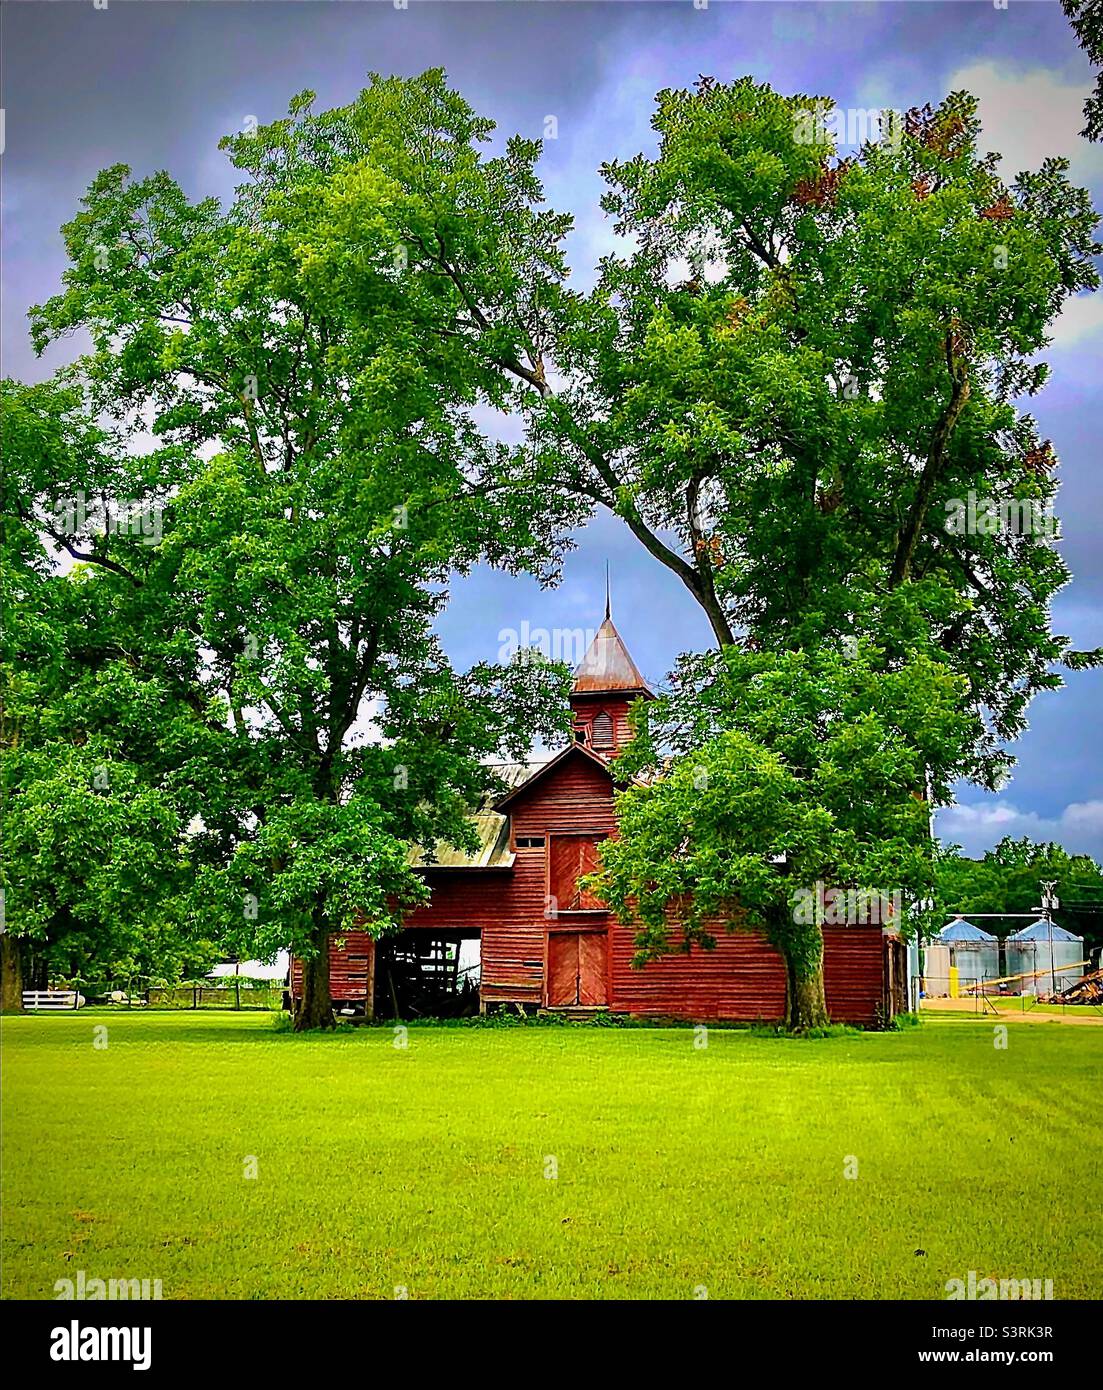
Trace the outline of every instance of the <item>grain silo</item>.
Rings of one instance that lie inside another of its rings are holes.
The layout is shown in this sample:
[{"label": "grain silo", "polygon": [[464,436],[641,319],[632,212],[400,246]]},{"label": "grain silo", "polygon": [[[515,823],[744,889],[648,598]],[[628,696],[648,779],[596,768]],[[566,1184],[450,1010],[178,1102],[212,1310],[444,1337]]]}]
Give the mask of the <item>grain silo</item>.
[{"label": "grain silo", "polygon": [[940,932],[939,943],[949,948],[950,964],[957,972],[959,992],[966,993],[977,983],[1000,978],[999,942],[996,937],[959,916]]},{"label": "grain silo", "polygon": [[1085,960],[1084,940],[1047,919],[1040,919],[1007,938],[1007,970],[1009,975],[1023,975],[1020,992],[1046,996],[1076,982],[1085,967],[1076,968]]}]

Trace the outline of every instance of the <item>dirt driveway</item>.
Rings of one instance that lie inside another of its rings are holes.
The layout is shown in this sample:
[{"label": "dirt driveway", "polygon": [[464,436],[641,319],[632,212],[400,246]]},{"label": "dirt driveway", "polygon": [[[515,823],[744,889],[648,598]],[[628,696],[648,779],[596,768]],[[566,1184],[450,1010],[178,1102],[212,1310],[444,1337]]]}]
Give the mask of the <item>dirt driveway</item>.
[{"label": "dirt driveway", "polygon": [[1010,1007],[999,1007],[994,1011],[978,1006],[978,1000],[971,998],[939,998],[922,1000],[922,1012],[927,1014],[942,1013],[966,1014],[993,1021],[1036,1023],[1052,1023],[1094,1026],[1103,1026],[1103,1014],[1082,1006],[1083,1011],[1072,1011],[1042,1012],[1045,1006],[1024,1010],[1015,1003]]}]

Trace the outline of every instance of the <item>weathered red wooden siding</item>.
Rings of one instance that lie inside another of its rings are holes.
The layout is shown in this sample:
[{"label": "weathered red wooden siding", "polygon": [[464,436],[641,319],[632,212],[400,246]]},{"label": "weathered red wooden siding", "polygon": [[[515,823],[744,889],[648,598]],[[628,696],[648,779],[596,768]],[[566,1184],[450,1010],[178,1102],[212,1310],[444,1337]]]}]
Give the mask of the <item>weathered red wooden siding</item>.
[{"label": "weathered red wooden siding", "polygon": [[507,870],[463,869],[429,870],[423,872],[431,894],[430,902],[413,910],[404,918],[404,926],[411,928],[418,927],[441,929],[483,929],[489,925],[505,920],[514,910],[512,903],[515,891],[515,874]]},{"label": "weathered red wooden siding", "polygon": [[[374,947],[373,939],[367,931],[348,931],[341,936],[332,938],[330,945],[330,998],[335,1001],[362,1000],[366,997],[371,976],[370,968]],[[291,992],[297,998],[301,996],[302,967],[300,961],[293,957],[291,961]],[[338,948],[339,941],[345,942],[343,950]]]},{"label": "weathered red wooden siding", "polygon": [[510,803],[514,836],[546,833],[550,830],[582,830],[613,831],[616,826],[613,806],[611,777],[583,753],[568,760],[529,787],[523,788]]},{"label": "weathered red wooden siding", "polygon": [[825,952],[824,961],[825,994],[829,1015],[833,1020],[872,1025],[881,1020],[883,1007],[885,938],[881,926],[823,927]]},{"label": "weathered red wooden siding", "polygon": [[717,944],[713,951],[694,946],[688,954],[677,953],[645,965],[640,971],[632,968],[634,930],[614,922],[611,928],[611,1009],[618,1012],[699,1019],[725,1019],[751,1022],[776,1020],[784,1016],[786,992],[785,968],[781,957],[760,934],[741,930],[732,934],[719,924],[712,928]]},{"label": "weathered red wooden siding", "polygon": [[[718,944],[711,952],[694,947],[688,955],[675,954],[636,970],[629,965],[634,954],[633,930],[614,922],[611,928],[612,977],[610,1006],[614,1011],[704,1019],[713,1018],[748,1022],[780,1020],[785,1014],[786,974],[783,959],[762,934],[744,930],[728,933],[719,922],[711,928]],[[825,928],[825,993],[829,1015],[834,1021],[871,1025],[881,1020],[883,997],[883,936],[880,926]]]}]

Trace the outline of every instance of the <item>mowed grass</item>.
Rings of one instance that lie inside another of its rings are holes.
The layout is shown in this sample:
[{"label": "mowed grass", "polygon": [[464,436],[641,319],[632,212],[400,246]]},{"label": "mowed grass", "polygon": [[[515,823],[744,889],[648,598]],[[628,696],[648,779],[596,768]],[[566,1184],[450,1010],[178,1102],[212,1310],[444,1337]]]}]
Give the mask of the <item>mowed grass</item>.
[{"label": "mowed grass", "polygon": [[[52,1298],[58,1278],[161,1278],[164,1298],[419,1298],[694,1298],[907,1298],[943,1298],[950,1277],[1053,1278],[1056,1298],[1096,1298],[1103,1290],[1103,1244],[1098,1240],[1103,1158],[1097,1102],[1103,1030],[1051,1026],[1010,1028],[1006,1051],[995,1048],[992,1022],[940,1018],[903,1032],[796,1041],[712,1029],[702,1050],[690,1029],[412,1028],[404,1050],[383,1027],[318,1038],[278,1033],[265,1015],[72,1015],[3,1019],[4,1297]],[[107,1049],[93,1047],[93,1027],[107,1024]]]}]

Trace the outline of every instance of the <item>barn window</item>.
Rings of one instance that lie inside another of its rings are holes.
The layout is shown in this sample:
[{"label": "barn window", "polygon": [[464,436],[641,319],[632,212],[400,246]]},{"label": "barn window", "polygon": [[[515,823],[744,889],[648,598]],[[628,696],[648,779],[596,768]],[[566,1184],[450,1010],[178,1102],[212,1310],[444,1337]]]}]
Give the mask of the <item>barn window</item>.
[{"label": "barn window", "polygon": [[613,719],[607,711],[601,711],[594,718],[592,727],[593,731],[593,744],[595,748],[608,748],[613,746],[614,738]]},{"label": "barn window", "polygon": [[542,835],[529,835],[525,836],[517,836],[515,842],[517,848],[543,848],[545,844],[545,837]]}]

